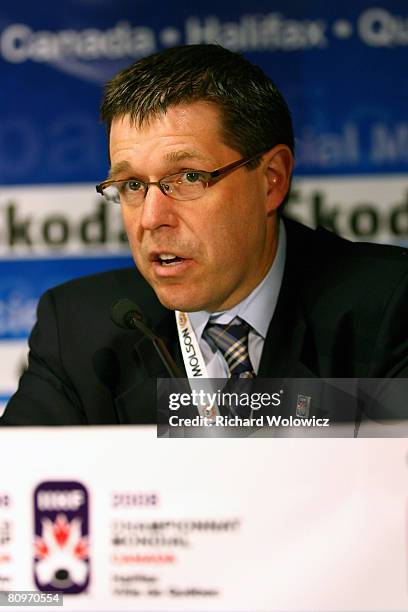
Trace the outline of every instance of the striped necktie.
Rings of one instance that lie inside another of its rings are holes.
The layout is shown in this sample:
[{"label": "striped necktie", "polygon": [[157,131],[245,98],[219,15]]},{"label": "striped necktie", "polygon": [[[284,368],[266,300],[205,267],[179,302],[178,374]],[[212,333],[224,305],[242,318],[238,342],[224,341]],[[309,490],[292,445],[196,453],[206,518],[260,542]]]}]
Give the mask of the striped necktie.
[{"label": "striped necktie", "polygon": [[214,348],[220,350],[227,363],[230,374],[232,378],[253,378],[255,375],[249,356],[248,349],[248,337],[250,325],[237,316],[229,325],[223,325],[212,323],[210,319],[203,333],[203,338]]}]

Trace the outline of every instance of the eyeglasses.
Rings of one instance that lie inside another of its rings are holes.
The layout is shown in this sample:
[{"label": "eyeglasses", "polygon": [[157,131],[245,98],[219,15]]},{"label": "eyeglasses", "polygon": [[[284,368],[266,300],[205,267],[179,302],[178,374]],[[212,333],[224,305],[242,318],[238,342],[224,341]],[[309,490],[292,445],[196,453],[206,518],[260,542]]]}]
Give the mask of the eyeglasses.
[{"label": "eyeglasses", "polygon": [[145,182],[135,178],[131,178],[123,180],[106,180],[96,186],[96,191],[103,196],[110,202],[134,206],[140,205],[143,201],[150,186],[154,185],[158,187],[164,195],[168,196],[176,200],[183,201],[193,200],[201,198],[210,184],[222,179],[235,170],[246,165],[265,154],[266,150],[253,156],[243,158],[211,172],[200,170],[189,169],[182,172],[170,175],[162,178],[158,181],[152,182]]}]

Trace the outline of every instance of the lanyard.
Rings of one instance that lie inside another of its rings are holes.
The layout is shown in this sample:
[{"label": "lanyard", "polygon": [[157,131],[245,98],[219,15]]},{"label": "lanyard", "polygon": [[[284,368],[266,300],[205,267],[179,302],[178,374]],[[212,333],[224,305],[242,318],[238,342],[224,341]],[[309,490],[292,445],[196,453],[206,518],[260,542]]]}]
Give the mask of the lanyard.
[{"label": "lanyard", "polygon": [[[203,388],[209,392],[213,392],[212,386],[209,381],[206,382],[202,379],[208,379],[208,371],[196,336],[187,313],[175,311],[177,330],[185,368],[191,389],[199,391]],[[214,405],[210,407],[206,405],[197,404],[197,408],[200,415],[212,420],[220,414],[217,406],[214,402]],[[194,384],[195,379],[199,382]]]}]

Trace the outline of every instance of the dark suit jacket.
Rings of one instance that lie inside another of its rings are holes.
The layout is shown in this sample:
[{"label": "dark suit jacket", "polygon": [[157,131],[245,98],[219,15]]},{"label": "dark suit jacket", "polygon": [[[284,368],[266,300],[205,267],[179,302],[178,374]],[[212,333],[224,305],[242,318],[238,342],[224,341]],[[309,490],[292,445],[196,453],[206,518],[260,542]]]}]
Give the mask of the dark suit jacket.
[{"label": "dark suit jacket", "polygon": [[[258,376],[274,378],[287,377],[309,378],[314,377],[349,378],[408,377],[408,251],[401,248],[348,242],[322,229],[313,231],[286,219],[288,241],[287,259],[281,292],[265,343]],[[156,377],[167,376],[149,341],[140,340],[137,352],[134,347],[140,339],[139,332],[119,329],[110,319],[111,304],[116,298],[127,297],[138,304],[157,333],[163,337],[179,365],[184,370],[178,345],[174,314],[161,306],[152,290],[135,269],[122,269],[74,280],[46,292],[39,302],[38,320],[31,334],[29,366],[1,421],[2,425],[140,424],[156,422],[155,391]]]}]

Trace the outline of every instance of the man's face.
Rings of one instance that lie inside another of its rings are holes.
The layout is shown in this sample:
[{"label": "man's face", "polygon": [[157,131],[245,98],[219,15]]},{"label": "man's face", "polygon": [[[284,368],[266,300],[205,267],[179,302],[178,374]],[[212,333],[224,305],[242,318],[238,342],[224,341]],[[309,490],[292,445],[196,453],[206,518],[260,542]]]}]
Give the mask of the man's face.
[{"label": "man's face", "polygon": [[[143,204],[136,207],[122,205],[123,218],[133,256],[139,270],[155,291],[162,304],[168,308],[189,311],[204,310],[215,313],[229,308],[243,300],[263,278],[272,262],[276,249],[276,216],[268,211],[268,192],[265,163],[254,169],[240,168],[216,183],[210,184],[201,199],[189,201],[177,201],[163,194],[157,186],[150,186]],[[188,169],[211,171],[241,158],[240,154],[222,142],[220,134],[220,120],[217,107],[205,102],[170,107],[166,113],[142,127],[135,127],[128,116],[113,120],[110,137],[111,173],[115,180],[135,178],[148,182]],[[170,264],[160,263],[160,254],[177,256],[177,262]]]}]

